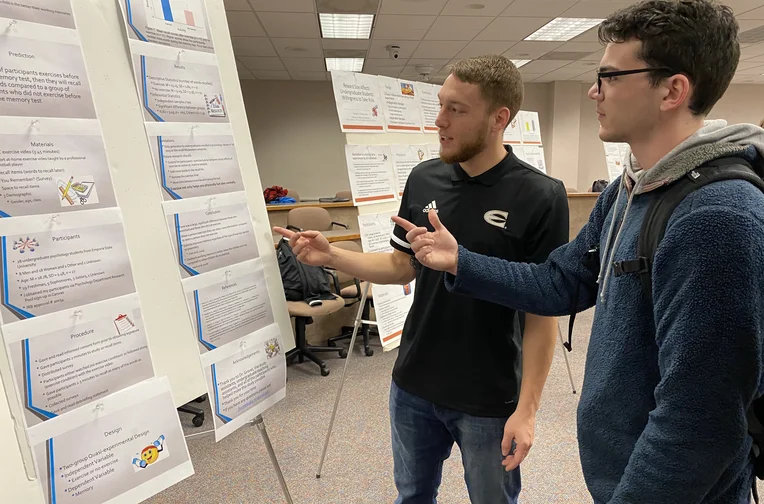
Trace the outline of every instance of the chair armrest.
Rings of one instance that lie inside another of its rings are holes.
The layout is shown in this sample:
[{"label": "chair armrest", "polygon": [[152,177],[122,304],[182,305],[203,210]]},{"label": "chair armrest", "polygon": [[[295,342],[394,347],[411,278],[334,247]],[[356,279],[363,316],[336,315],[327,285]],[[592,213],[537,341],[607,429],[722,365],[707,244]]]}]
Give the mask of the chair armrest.
[{"label": "chair armrest", "polygon": [[340,296],[341,289],[340,287],[338,275],[336,271],[336,270],[331,269],[327,268],[323,268],[332,278],[334,286],[336,293],[336,295]]},{"label": "chair armrest", "polygon": [[305,231],[301,228],[291,225],[287,225],[286,228],[287,229],[297,232],[302,232]]},{"label": "chair armrest", "polygon": [[345,229],[349,229],[349,226],[338,222],[332,221],[331,223],[332,225],[341,227]]}]

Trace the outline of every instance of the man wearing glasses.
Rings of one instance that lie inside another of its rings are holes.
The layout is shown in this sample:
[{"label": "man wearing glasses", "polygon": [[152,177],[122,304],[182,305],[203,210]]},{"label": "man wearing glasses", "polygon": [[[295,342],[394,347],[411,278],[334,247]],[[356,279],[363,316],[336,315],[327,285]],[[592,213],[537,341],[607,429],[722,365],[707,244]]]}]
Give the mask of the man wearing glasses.
[{"label": "man wearing glasses", "polygon": [[[749,502],[754,482],[752,439],[747,430],[747,411],[764,387],[764,195],[753,183],[735,178],[703,185],[685,197],[673,211],[652,260],[637,256],[642,223],[653,202],[664,202],[670,185],[702,176],[699,166],[733,156],[764,169],[764,130],[752,124],[726,126],[726,122],[703,120],[730,84],[739,59],[738,25],[730,9],[710,0],[648,0],[612,14],[599,28],[599,38],[607,45],[590,98],[595,101],[602,141],[628,143],[631,148],[622,176],[602,193],[587,223],[575,240],[556,249],[542,265],[529,265],[476,254],[459,245],[433,212],[429,212],[430,229],[396,218],[422,266],[446,272],[445,283],[449,291],[495,302],[530,314],[557,316],[596,306],[578,415],[578,439],[584,476],[595,503],[706,504],[737,504]],[[652,289],[643,288],[644,273]]]}]

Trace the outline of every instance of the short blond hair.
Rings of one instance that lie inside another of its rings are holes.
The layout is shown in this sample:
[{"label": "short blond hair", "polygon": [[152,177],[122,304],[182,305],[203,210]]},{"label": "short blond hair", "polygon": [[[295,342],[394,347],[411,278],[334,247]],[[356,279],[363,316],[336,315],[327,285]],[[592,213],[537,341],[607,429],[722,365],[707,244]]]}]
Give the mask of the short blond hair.
[{"label": "short blond hair", "polygon": [[489,104],[489,110],[493,111],[501,107],[507,107],[510,111],[509,122],[515,117],[521,108],[524,96],[524,86],[519,70],[508,58],[500,55],[483,55],[462,60],[452,65],[449,72],[454,75],[460,80],[467,83],[478,85],[483,96]]}]

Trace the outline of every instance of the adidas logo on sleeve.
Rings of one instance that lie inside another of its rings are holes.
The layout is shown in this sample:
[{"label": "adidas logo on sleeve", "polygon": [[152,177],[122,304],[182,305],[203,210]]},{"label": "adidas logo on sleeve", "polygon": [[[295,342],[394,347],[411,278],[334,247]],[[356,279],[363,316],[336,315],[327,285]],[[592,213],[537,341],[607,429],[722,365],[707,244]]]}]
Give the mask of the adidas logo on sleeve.
[{"label": "adidas logo on sleeve", "polygon": [[427,213],[431,210],[437,211],[436,201],[434,200],[423,208],[423,213]]}]

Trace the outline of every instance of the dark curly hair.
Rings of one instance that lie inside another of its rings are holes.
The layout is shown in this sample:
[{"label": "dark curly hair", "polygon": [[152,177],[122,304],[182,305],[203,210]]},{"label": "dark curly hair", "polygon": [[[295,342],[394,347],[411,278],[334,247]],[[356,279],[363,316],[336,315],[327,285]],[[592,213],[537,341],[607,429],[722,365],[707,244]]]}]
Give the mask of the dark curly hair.
[{"label": "dark curly hair", "polygon": [[[739,26],[730,8],[712,0],[646,0],[613,13],[600,25],[598,33],[600,41],[605,44],[638,40],[643,43],[637,57],[651,67],[668,67],[671,75],[684,74],[693,85],[693,91],[688,105],[694,115],[706,115],[726,91],[736,70],[740,56],[740,47],[738,37]],[[667,77],[667,72],[652,72],[651,80],[654,86]]]}]

